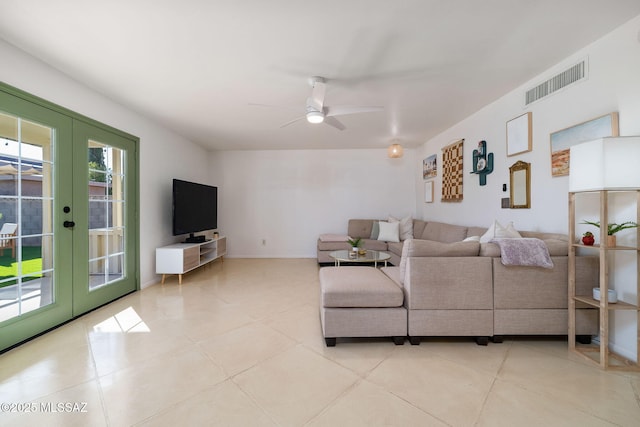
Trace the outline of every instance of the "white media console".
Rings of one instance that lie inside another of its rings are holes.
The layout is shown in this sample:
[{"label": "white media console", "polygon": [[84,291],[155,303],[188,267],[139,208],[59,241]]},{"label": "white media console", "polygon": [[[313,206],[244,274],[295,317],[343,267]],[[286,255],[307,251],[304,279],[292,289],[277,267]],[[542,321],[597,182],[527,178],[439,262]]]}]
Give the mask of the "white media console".
[{"label": "white media console", "polygon": [[170,275],[174,274],[179,276],[179,284],[182,284],[182,275],[187,272],[213,261],[218,258],[222,258],[226,253],[226,237],[221,236],[201,243],[177,243],[156,249],[156,274],[162,274],[162,284],[164,284],[166,275]]}]

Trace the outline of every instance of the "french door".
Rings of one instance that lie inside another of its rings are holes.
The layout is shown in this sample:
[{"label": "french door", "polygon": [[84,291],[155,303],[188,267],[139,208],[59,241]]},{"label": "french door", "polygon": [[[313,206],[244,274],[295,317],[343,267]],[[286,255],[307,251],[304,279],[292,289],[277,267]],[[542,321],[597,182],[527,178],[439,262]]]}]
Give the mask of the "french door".
[{"label": "french door", "polygon": [[137,139],[4,85],[0,85],[0,351],[60,324],[136,289],[138,284],[137,203]]}]

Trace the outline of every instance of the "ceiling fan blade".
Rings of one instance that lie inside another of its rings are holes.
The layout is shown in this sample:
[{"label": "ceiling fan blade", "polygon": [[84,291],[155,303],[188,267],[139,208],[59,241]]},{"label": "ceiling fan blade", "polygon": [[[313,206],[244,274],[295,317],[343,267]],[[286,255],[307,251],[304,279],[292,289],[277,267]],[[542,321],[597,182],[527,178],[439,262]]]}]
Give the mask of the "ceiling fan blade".
[{"label": "ceiling fan blade", "polygon": [[296,122],[306,118],[306,115],[304,115],[299,117],[298,117],[281,125],[280,128],[283,128],[292,124]]},{"label": "ceiling fan blade", "polygon": [[343,115],[362,113],[382,111],[385,109],[381,106],[336,106],[334,107],[326,107],[325,111],[326,117],[338,116]]},{"label": "ceiling fan blade", "polygon": [[333,117],[325,117],[324,122],[322,122],[337,129],[341,131],[345,130],[346,128],[340,121]]}]

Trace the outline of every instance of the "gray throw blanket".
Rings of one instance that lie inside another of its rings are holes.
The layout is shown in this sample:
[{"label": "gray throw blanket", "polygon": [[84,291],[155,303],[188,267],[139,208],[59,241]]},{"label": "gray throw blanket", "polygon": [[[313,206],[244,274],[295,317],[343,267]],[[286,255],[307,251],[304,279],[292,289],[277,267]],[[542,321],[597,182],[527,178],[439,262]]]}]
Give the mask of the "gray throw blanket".
[{"label": "gray throw blanket", "polygon": [[501,261],[503,265],[512,266],[533,266],[546,268],[550,269],[554,267],[547,246],[542,240],[535,238],[493,238],[490,242],[495,243],[500,247],[501,253]]}]

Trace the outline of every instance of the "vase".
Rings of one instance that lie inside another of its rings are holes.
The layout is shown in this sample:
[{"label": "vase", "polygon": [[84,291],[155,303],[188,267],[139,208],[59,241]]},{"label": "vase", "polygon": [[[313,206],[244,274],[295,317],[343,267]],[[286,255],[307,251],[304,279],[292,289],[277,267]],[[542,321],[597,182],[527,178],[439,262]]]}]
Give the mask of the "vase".
[{"label": "vase", "polygon": [[595,240],[593,236],[583,236],[582,239],[582,243],[587,246],[591,246],[594,244]]},{"label": "vase", "polygon": [[616,245],[616,236],[614,235],[607,235],[606,241],[607,245],[607,247],[615,247]]}]

